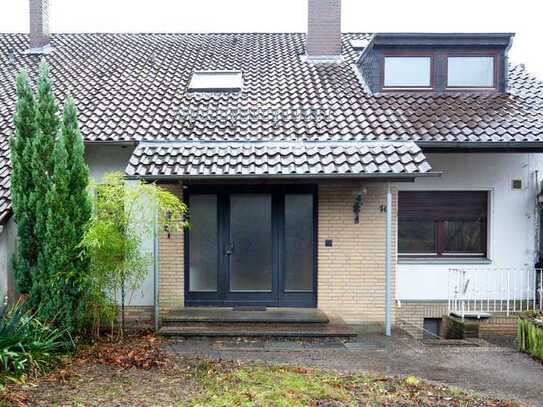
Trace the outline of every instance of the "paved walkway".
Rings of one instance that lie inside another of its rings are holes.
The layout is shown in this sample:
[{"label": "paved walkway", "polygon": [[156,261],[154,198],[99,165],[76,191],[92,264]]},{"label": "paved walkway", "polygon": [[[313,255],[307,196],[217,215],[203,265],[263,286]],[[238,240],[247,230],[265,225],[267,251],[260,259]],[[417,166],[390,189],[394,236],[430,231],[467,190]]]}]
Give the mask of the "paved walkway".
[{"label": "paved walkway", "polygon": [[170,350],[177,355],[186,356],[201,356],[224,359],[250,361],[263,361],[329,369],[345,372],[367,371],[392,375],[405,375],[412,374],[425,379],[486,393],[497,397],[524,400],[543,407],[543,365],[527,356],[516,351],[510,341],[501,341],[494,343],[484,342],[479,346],[428,346],[401,333],[397,333],[391,338],[384,337],[381,332],[373,327],[358,327],[359,337],[347,340],[334,339],[293,341],[289,340],[210,339],[202,338],[179,340],[170,346]]}]

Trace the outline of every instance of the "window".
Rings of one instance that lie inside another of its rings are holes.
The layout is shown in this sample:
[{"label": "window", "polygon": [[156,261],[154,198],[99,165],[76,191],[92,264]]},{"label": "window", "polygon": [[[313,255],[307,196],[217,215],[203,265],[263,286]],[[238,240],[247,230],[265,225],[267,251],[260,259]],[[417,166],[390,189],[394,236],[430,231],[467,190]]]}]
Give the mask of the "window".
[{"label": "window", "polygon": [[429,339],[431,340],[440,339],[440,331],[442,320],[442,318],[423,318],[423,339]]},{"label": "window", "polygon": [[447,60],[447,87],[476,88],[495,88],[495,56],[450,56]]},{"label": "window", "polygon": [[189,85],[188,90],[192,92],[237,92],[241,91],[243,79],[241,71],[195,71]]},{"label": "window", "polygon": [[429,56],[385,56],[384,60],[383,83],[383,88],[432,88],[432,58]]},{"label": "window", "polygon": [[400,191],[399,196],[398,225],[398,251],[401,256],[439,256],[482,257],[486,256],[487,227],[487,215],[488,193],[484,191]]}]

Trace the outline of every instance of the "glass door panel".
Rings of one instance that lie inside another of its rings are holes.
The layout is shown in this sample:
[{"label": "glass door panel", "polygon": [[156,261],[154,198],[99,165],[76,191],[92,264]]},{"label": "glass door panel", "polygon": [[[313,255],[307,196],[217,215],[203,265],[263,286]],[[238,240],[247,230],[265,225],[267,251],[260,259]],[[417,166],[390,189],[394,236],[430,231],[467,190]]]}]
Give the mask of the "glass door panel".
[{"label": "glass door panel", "polygon": [[285,215],[284,213],[285,234],[284,284],[286,292],[309,292],[313,290],[313,273],[314,241],[313,231],[314,227],[313,220],[313,194],[285,194]]},{"label": "glass door panel", "polygon": [[227,252],[230,257],[230,292],[271,292],[273,284],[272,227],[272,194],[246,193],[248,194],[230,194],[230,241]]},{"label": "glass door panel", "polygon": [[195,292],[216,292],[218,279],[217,277],[218,269],[218,229],[217,206],[218,204],[217,195],[211,194],[195,194],[190,196],[190,209],[191,227],[189,233],[190,237],[189,256],[190,260],[189,275],[189,290]]}]

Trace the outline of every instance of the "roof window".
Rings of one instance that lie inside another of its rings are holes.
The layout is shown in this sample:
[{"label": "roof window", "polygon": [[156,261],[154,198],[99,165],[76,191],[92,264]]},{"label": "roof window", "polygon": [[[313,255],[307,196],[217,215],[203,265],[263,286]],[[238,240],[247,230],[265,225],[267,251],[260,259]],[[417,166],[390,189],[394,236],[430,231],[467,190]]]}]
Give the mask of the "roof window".
[{"label": "roof window", "polygon": [[243,84],[242,71],[230,71],[209,70],[205,71],[194,71],[187,91],[194,92],[240,92]]}]

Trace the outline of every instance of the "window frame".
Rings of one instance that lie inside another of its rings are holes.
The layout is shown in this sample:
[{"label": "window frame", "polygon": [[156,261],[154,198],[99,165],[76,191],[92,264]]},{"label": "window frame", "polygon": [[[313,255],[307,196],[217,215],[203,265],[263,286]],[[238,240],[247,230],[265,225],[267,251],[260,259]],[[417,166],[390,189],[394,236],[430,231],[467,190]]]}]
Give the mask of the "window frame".
[{"label": "window frame", "polygon": [[[453,51],[445,53],[445,64],[444,87],[446,91],[464,91],[468,90],[475,91],[493,91],[498,90],[500,77],[499,79],[500,53],[497,51],[488,51],[484,52],[478,51]],[[493,85],[489,87],[487,86],[459,86],[449,85],[449,57],[491,57],[494,59],[493,80]]]},{"label": "window frame", "polygon": [[[420,91],[429,92],[435,90],[436,79],[435,60],[436,56],[435,52],[429,51],[407,51],[403,50],[401,51],[386,51],[381,53],[380,74],[380,86],[382,91],[415,91],[422,92]],[[430,58],[430,82],[429,86],[385,86],[385,70],[386,58],[390,57],[403,57],[410,58],[408,57],[421,58]]]},{"label": "window frame", "polygon": [[[477,189],[471,190],[467,189],[457,190],[409,190],[398,190],[397,239],[397,251],[399,259],[480,259],[488,259],[489,251],[490,230],[491,198],[491,190]],[[434,225],[434,253],[402,253],[399,248],[400,242],[399,232],[400,224],[400,194],[403,192],[420,193],[449,193],[453,192],[460,193],[480,193],[485,195],[486,208],[484,210],[484,222],[481,222],[481,252],[445,252],[444,248],[446,244],[446,224],[448,220],[444,219],[433,221]]]}]

